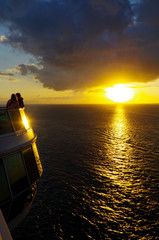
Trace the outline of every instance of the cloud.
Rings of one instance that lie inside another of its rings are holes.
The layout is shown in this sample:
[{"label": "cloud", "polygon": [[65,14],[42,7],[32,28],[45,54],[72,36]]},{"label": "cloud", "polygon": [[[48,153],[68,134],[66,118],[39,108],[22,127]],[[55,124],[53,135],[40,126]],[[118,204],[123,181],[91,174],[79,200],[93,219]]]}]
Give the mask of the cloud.
[{"label": "cloud", "polygon": [[14,76],[14,74],[10,73],[5,73],[0,71],[0,76]]},{"label": "cloud", "polygon": [[131,86],[131,87],[136,88],[140,88],[138,87],[145,88],[159,88],[159,79],[156,79],[156,80],[149,82],[140,83],[134,82]]},{"label": "cloud", "polygon": [[9,78],[8,81],[15,82],[17,82],[17,79],[15,78]]},{"label": "cloud", "polygon": [[21,75],[25,76],[29,74],[38,74],[38,73],[40,70],[38,67],[33,64],[21,64],[17,66],[15,70],[16,71],[21,73]]},{"label": "cloud", "polygon": [[141,4],[136,6],[136,8],[138,15],[138,20],[144,22],[149,25],[159,25],[159,16],[158,12],[159,6],[159,1],[154,0],[148,1],[150,0],[143,0],[145,1],[141,1]]},{"label": "cloud", "polygon": [[7,39],[5,35],[1,35],[0,38],[0,42],[4,42],[8,40]]},{"label": "cloud", "polygon": [[25,51],[34,55],[43,67],[42,69],[34,65],[28,65],[22,64],[18,66],[19,72],[23,75],[32,74],[43,83],[44,87],[51,88],[57,90],[76,89],[101,85],[111,83],[114,73],[121,75],[126,72],[130,77],[129,81],[149,81],[159,77],[159,21],[157,12],[158,4],[155,0],[150,1],[106,0],[59,0],[46,1],[38,0],[12,0],[4,1],[0,0],[1,5],[0,12],[0,21],[7,24],[10,30],[3,40],[4,43],[10,44],[14,47],[20,47]]}]

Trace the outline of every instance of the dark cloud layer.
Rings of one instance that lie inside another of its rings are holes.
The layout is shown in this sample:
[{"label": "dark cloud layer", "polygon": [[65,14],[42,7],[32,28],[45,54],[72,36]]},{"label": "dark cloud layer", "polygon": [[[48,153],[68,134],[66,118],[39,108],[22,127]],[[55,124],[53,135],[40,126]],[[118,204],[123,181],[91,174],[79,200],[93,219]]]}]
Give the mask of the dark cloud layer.
[{"label": "dark cloud layer", "polygon": [[[18,68],[22,75],[33,73],[46,87],[58,90],[73,89],[98,85],[111,82],[111,76],[115,73],[123,74],[126,71],[131,77],[128,81],[149,81],[159,77],[159,16],[157,11],[159,8],[159,3],[155,0],[136,1],[138,4],[134,1],[122,0],[55,0],[49,1],[43,0],[0,0],[1,7],[0,10],[0,21],[4,24],[8,24],[10,30],[7,36],[6,43],[10,44],[14,47],[19,47],[37,57],[43,68],[38,68],[33,65],[25,65],[23,62]],[[129,2],[134,2],[133,7]]]},{"label": "dark cloud layer", "polygon": [[6,77],[10,76],[14,76],[14,74],[10,73],[5,73],[0,71],[0,76],[8,76]]}]

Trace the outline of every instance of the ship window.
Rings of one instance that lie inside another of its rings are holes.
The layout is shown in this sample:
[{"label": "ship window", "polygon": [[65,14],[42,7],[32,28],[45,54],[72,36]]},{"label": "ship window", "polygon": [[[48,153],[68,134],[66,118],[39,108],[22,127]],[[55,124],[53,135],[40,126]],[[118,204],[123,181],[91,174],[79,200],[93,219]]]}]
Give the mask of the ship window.
[{"label": "ship window", "polygon": [[22,158],[20,153],[14,153],[16,154],[11,154],[6,156],[5,158],[5,162],[8,175],[11,187],[14,196],[15,195],[19,193],[25,189],[29,186],[25,170]]},{"label": "ship window", "polygon": [[29,196],[29,191],[28,189],[16,197],[14,198],[11,208],[8,219],[8,223],[9,222],[19,214],[28,206],[30,202],[28,198]]},{"label": "ship window", "polygon": [[[11,204],[11,200],[4,203],[4,204],[0,206],[1,209],[4,217],[7,222],[7,218],[10,208]],[[1,239],[1,238],[0,237],[0,239]]]},{"label": "ship window", "polygon": [[2,134],[9,133],[14,131],[10,120],[8,114],[8,112],[6,111],[0,111],[0,134]]},{"label": "ship window", "polygon": [[31,184],[36,181],[39,177],[39,175],[35,159],[33,152],[31,147],[28,148],[22,151],[23,156],[25,161],[25,164],[27,169]]},{"label": "ship window", "polygon": [[10,110],[9,113],[14,125],[16,131],[25,129],[25,127],[22,120],[19,110],[18,109],[14,110],[16,109],[12,110]]},{"label": "ship window", "polygon": [[5,201],[9,199],[10,197],[11,199],[9,188],[7,181],[6,175],[5,173],[3,163],[1,158],[0,160],[0,204]]}]

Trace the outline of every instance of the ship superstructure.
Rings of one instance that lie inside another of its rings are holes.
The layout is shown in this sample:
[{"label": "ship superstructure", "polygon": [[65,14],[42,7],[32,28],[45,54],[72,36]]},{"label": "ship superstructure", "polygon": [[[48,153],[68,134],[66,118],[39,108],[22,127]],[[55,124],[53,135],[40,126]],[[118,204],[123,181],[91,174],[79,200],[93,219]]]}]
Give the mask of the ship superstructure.
[{"label": "ship superstructure", "polygon": [[14,229],[17,224],[22,220],[29,210],[34,199],[38,183],[43,171],[37,148],[36,143],[37,137],[30,125],[29,125],[25,114],[24,109],[12,109],[8,110],[4,108],[0,108],[0,208],[2,212],[4,218],[10,230]]}]

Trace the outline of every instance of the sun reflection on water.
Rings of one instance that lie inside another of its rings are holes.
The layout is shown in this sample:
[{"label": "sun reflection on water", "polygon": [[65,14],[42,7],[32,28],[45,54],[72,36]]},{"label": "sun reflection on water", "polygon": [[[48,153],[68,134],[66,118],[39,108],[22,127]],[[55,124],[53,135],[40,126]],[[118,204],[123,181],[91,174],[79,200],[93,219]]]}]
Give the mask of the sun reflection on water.
[{"label": "sun reflection on water", "polygon": [[[150,157],[146,155],[146,144],[141,148],[141,144],[145,136],[138,126],[139,119],[133,118],[126,107],[121,105],[116,107],[115,109],[109,112],[108,119],[105,123],[105,127],[100,128],[99,137],[100,143],[98,147],[98,157],[94,163],[93,168],[93,172],[98,186],[91,189],[95,196],[96,202],[94,202],[92,209],[99,213],[100,216],[104,216],[103,222],[107,221],[107,234],[106,239],[115,239],[117,238],[109,238],[108,236],[116,235],[121,236],[117,239],[127,239],[125,233],[129,235],[131,239],[140,239],[136,237],[141,233],[145,235],[151,225],[151,219],[148,219],[151,211],[154,216],[154,211],[155,207],[158,203],[155,198],[152,197],[154,193],[158,193],[156,177],[152,180],[150,169],[149,163],[147,163],[147,158]],[[151,155],[150,162],[154,161]],[[156,213],[155,215],[156,219],[158,216]],[[152,238],[143,238],[147,240]]]},{"label": "sun reflection on water", "polygon": [[105,135],[105,142],[103,142],[103,149],[102,156],[103,162],[99,161],[94,165],[97,177],[96,181],[100,182],[102,189],[94,189],[94,193],[99,195],[98,204],[100,207],[99,213],[107,219],[108,228],[107,230],[110,235],[114,232],[114,234],[124,235],[124,232],[128,230],[131,226],[132,209],[134,205],[135,194],[138,193],[138,189],[140,185],[140,181],[134,181],[134,175],[136,175],[135,171],[133,155],[133,150],[131,145],[130,128],[124,106],[117,106],[112,114],[111,118],[107,124],[104,135]]},{"label": "sun reflection on water", "polygon": [[107,151],[111,151],[110,154],[111,159],[115,155],[112,155],[112,152],[114,153],[117,158],[117,159],[125,157],[126,150],[127,144],[127,140],[129,139],[128,132],[128,122],[127,124],[125,113],[123,108],[121,107],[117,107],[115,111],[114,117],[113,117],[111,125],[112,133],[110,137],[110,147]]},{"label": "sun reflection on water", "polygon": [[130,138],[129,129],[129,125],[126,117],[125,110],[123,106],[117,106],[117,107],[114,114],[111,125],[112,132],[110,138],[109,146],[107,149],[107,155],[109,158],[110,167],[109,172],[109,178],[115,182],[115,184],[116,184],[122,187],[130,186],[131,184],[131,180],[130,176],[132,175],[132,169],[130,161],[131,161],[132,157],[132,150],[130,146],[131,139]]},{"label": "sun reflection on water", "polygon": [[103,137],[106,141],[101,142],[101,150],[100,154],[103,160],[103,162],[98,161],[94,166],[96,173],[103,179],[109,179],[112,185],[121,187],[123,191],[132,191],[134,187],[133,182],[134,175],[133,173],[135,166],[134,164],[133,153],[131,134],[131,126],[129,126],[129,121],[128,121],[124,106],[117,105],[114,111],[111,118],[107,124]]}]

